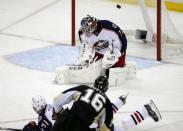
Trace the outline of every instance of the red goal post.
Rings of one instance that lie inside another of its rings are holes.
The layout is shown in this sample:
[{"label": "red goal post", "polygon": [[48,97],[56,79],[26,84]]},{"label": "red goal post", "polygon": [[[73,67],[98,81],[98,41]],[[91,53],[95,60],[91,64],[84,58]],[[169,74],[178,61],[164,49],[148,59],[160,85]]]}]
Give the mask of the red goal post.
[{"label": "red goal post", "polygon": [[[177,46],[175,43],[177,43],[179,44],[177,48],[182,47],[180,44],[183,40],[178,38],[181,38],[181,36],[177,31],[171,21],[168,15],[168,12],[165,6],[165,2],[164,0],[102,0],[105,2],[111,2],[111,6],[109,6],[109,10],[111,10],[112,3],[114,5],[118,3],[122,5],[121,13],[126,12],[123,10],[129,8],[125,6],[126,2],[133,1],[134,3],[132,4],[136,4],[139,8],[142,8],[141,6],[143,6],[143,8],[152,8],[153,7],[156,11],[156,20],[157,21],[152,23],[156,25],[154,31],[151,33],[155,34],[153,36],[154,45],[156,46],[156,60],[160,61],[162,58],[163,57],[163,59],[169,57],[169,55],[167,51],[165,57],[163,55],[164,53],[164,43],[171,43],[170,47],[171,45],[172,47],[172,43]],[[83,9],[77,6],[83,4],[84,6],[85,2],[81,3],[81,0],[71,0],[71,17],[72,15],[71,21],[72,19],[71,26],[71,39],[73,47],[75,45],[78,38],[75,37],[78,37],[76,33],[78,31],[76,31],[79,24],[77,19],[79,19],[78,17],[78,13]],[[124,29],[124,32],[128,35],[134,36],[135,34],[135,29],[136,31],[135,27],[133,30],[129,29]],[[92,7],[86,5],[84,9],[89,11],[88,12],[90,13],[89,9],[90,11],[91,9],[91,15],[92,15],[94,8],[92,11]],[[163,20],[167,22],[168,22],[166,26],[168,25],[170,29],[170,31],[164,31],[165,27]],[[146,16],[145,14],[144,19],[144,23],[146,24],[147,30],[150,23],[146,22]],[[101,10],[108,10],[105,4],[101,8]],[[175,34],[172,38],[171,35],[165,33],[169,33],[172,32]],[[91,5],[97,0],[90,1],[89,0],[86,2],[91,2],[90,6]],[[99,18],[101,17],[105,17],[106,14],[101,14]],[[145,7],[144,5],[140,5],[140,1],[145,3]],[[97,4],[101,3],[101,1],[97,1],[96,5]],[[151,15],[148,12],[148,11],[144,13],[147,13],[147,15]],[[114,12],[113,14],[109,14],[112,15],[116,15]],[[141,12],[141,13],[143,16],[144,12]],[[174,37],[174,36],[179,36],[177,38]],[[118,13],[119,16],[120,18],[120,13]],[[166,44],[166,48],[167,46],[169,44]],[[111,18],[113,21],[112,17],[108,17]],[[96,14],[98,15],[97,17],[100,15]],[[128,16],[129,15],[125,16],[128,17]],[[140,10],[143,11],[142,9]],[[76,25],[77,22],[77,27]],[[177,52],[179,51],[174,51]],[[163,52],[162,51],[163,48]]]}]

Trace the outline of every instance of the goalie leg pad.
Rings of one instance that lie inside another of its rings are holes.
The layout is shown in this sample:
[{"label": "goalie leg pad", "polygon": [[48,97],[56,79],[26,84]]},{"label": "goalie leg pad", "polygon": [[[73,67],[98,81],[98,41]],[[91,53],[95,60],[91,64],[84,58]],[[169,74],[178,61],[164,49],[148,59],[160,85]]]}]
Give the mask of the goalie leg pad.
[{"label": "goalie leg pad", "polygon": [[136,62],[130,61],[132,62],[126,62],[127,74],[126,79],[132,79],[136,78],[137,66]]},{"label": "goalie leg pad", "polygon": [[124,84],[124,83],[126,79],[127,72],[127,68],[125,67],[122,68],[120,67],[116,68],[110,68],[109,71],[109,86],[119,86],[123,84]]},{"label": "goalie leg pad", "polygon": [[89,84],[94,82],[96,78],[100,75],[101,71],[101,60],[98,61],[93,63],[88,66],[89,67],[78,65],[67,65],[63,67],[60,67],[56,69],[56,76],[55,81],[59,84],[66,84],[70,83],[69,84],[73,83],[82,84],[80,83],[85,84]]},{"label": "goalie leg pad", "polygon": [[59,84],[67,83],[67,80],[65,78],[67,71],[68,66],[67,68],[67,66],[64,66],[56,68],[56,72],[55,81],[58,85]]}]

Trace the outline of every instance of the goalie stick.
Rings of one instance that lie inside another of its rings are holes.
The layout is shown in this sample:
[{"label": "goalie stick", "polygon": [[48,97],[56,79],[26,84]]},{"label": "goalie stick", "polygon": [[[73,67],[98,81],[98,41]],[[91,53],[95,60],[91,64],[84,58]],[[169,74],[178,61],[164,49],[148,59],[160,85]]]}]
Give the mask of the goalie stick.
[{"label": "goalie stick", "polygon": [[[110,51],[110,53],[114,53],[114,49],[113,44],[114,40],[113,39],[111,44],[109,44],[108,51]],[[106,74],[107,69],[103,68],[101,72],[101,75],[103,76],[107,75]]]},{"label": "goalie stick", "polygon": [[7,131],[24,131],[21,129],[12,128],[0,127],[0,130],[4,131],[2,130]]}]

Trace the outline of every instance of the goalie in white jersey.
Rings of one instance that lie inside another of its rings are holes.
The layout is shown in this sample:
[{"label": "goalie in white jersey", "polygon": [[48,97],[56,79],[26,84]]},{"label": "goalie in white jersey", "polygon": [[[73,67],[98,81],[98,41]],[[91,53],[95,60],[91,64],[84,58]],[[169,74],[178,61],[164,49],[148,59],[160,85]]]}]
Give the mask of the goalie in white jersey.
[{"label": "goalie in white jersey", "polygon": [[[110,86],[114,86],[121,85],[125,79],[129,79],[126,76],[126,72],[128,71],[129,73],[129,69],[125,68],[121,68],[126,66],[124,65],[130,65],[125,63],[127,45],[127,41],[126,37],[124,33],[120,28],[119,26],[112,22],[107,20],[97,20],[97,19],[89,15],[87,16],[81,20],[81,27],[78,33],[80,41],[80,54],[77,63],[74,65],[68,65],[64,67],[58,68],[56,70],[56,82],[60,84],[71,83],[93,83],[96,77],[100,75],[105,75],[109,77],[109,84]],[[131,65],[126,67],[132,67],[132,74],[136,74],[136,65],[132,64],[129,64]]]},{"label": "goalie in white jersey", "polygon": [[[82,19],[81,23],[81,27],[79,32],[79,36],[81,44],[86,44],[83,46],[87,46],[90,48],[95,50],[95,52],[93,60],[91,62],[99,60],[100,58],[104,58],[103,62],[102,64],[103,68],[107,69],[110,67],[124,67],[125,65],[125,61],[127,45],[127,41],[126,37],[124,33],[120,28],[119,26],[112,22],[107,20],[97,20],[97,19],[93,17],[88,15],[88,16]],[[112,48],[110,53],[106,54],[107,51],[110,45],[112,45]],[[81,50],[83,51],[81,55],[84,55],[85,51],[86,50]]]}]

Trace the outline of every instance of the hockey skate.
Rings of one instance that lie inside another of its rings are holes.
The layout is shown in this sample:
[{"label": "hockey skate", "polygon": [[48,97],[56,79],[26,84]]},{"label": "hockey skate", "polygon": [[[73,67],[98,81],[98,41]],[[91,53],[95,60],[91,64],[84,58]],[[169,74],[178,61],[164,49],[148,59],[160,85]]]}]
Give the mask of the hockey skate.
[{"label": "hockey skate", "polygon": [[155,104],[151,99],[150,102],[144,105],[144,106],[147,110],[148,111],[148,115],[156,122],[157,122],[162,119],[161,115]]}]

